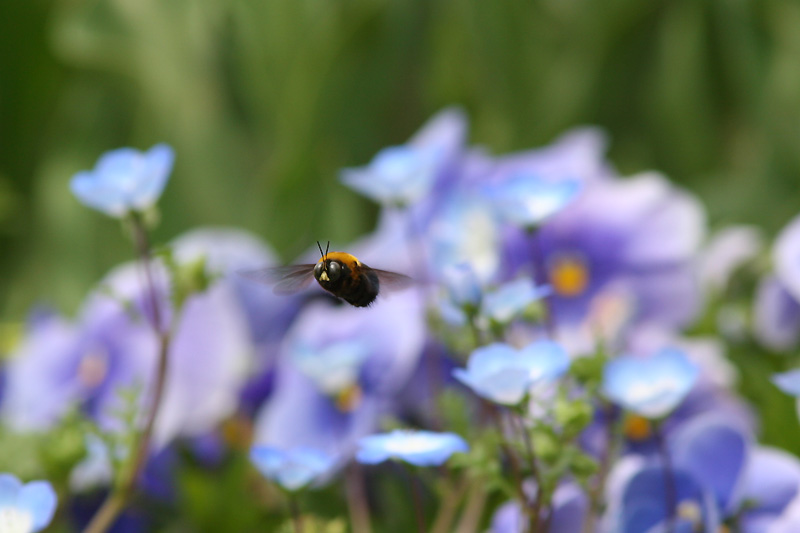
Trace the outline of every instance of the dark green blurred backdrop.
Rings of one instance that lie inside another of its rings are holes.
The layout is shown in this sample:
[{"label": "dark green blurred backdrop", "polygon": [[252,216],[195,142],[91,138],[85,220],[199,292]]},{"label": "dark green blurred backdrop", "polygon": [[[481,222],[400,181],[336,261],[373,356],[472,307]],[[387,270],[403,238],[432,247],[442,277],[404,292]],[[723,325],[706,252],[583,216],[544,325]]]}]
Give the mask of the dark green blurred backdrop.
[{"label": "dark green blurred backdrop", "polygon": [[0,318],[18,321],[33,303],[48,302],[73,312],[87,288],[113,265],[131,256],[118,223],[79,205],[67,188],[72,173],[92,166],[103,151],[128,145],[143,149],[163,140],[177,149],[176,169],[164,195],[156,240],[163,241],[197,225],[238,225],[260,233],[288,259],[317,239],[345,241],[369,229],[376,209],[337,183],[337,168],[365,164],[380,147],[401,143],[434,112],[451,103],[463,105],[472,120],[471,141],[498,153],[542,145],[574,125],[595,124],[610,132],[610,159],[624,174],[657,168],[704,198],[714,223],[755,222],[773,232],[800,210],[800,3],[784,1],[674,0],[4,0],[0,10]]}]

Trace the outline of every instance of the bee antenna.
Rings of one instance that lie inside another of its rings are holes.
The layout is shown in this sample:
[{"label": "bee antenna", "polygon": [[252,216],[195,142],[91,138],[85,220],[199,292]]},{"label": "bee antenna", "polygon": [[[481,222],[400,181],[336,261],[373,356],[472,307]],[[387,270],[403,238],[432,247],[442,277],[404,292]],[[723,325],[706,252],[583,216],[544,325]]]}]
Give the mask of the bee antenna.
[{"label": "bee antenna", "polygon": [[319,241],[316,241],[318,245],[318,247],[322,257],[324,271],[327,272],[327,268],[326,257],[328,252],[330,241],[327,242],[326,249],[324,253],[322,250],[321,245]]}]

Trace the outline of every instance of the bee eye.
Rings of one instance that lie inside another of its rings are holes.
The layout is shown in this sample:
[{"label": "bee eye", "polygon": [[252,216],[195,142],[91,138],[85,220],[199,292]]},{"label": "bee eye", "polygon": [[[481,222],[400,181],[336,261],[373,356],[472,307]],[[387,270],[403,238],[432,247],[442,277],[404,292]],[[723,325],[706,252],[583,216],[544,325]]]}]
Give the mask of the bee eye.
[{"label": "bee eye", "polygon": [[319,279],[324,269],[324,266],[322,262],[318,262],[315,266],[313,271],[315,279]]},{"label": "bee eye", "polygon": [[341,268],[339,263],[332,261],[328,264],[327,272],[328,270],[328,275],[331,281],[334,281],[338,279],[341,273]]}]

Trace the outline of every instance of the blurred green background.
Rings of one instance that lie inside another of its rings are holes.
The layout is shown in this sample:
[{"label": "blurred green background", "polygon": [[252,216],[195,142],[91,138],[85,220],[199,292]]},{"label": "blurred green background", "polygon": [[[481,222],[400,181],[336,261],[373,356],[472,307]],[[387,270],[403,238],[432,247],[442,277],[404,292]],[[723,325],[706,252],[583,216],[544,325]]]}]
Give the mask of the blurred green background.
[{"label": "blurred green background", "polygon": [[704,198],[714,223],[751,222],[774,232],[799,210],[800,191],[800,3],[784,1],[710,0],[525,0],[25,0],[0,3],[0,318],[19,321],[33,303],[46,302],[73,313],[85,292],[108,268],[132,256],[118,223],[79,205],[67,188],[73,172],[91,167],[102,152],[125,145],[145,149],[162,140],[177,149],[176,167],[161,204],[162,220],[154,237],[159,243],[198,225],[238,225],[261,234],[288,260],[316,239],[344,241],[370,229],[376,208],[338,184],[337,169],[364,164],[382,147],[403,142],[436,111],[449,104],[463,105],[471,118],[471,140],[497,154],[542,145],[574,125],[601,125],[611,135],[610,159],[624,174],[656,168]]}]

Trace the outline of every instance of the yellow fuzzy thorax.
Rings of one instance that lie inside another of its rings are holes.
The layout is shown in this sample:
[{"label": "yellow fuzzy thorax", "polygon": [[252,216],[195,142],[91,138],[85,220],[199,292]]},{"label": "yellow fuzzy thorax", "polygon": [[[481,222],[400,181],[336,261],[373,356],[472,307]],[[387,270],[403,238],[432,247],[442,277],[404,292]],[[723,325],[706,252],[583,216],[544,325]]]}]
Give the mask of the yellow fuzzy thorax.
[{"label": "yellow fuzzy thorax", "polygon": [[328,252],[325,257],[320,259],[318,263],[323,261],[323,259],[330,260],[338,261],[344,264],[351,265],[361,266],[360,261],[354,256],[350,254],[342,252]]}]

